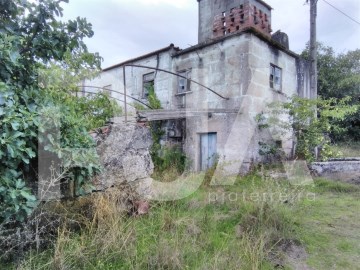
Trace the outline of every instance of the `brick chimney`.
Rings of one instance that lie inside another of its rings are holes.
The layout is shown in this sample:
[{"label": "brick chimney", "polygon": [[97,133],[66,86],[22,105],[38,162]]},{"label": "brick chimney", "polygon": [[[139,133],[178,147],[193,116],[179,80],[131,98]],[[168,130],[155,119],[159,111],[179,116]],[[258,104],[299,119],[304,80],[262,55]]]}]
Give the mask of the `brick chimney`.
[{"label": "brick chimney", "polygon": [[233,33],[242,31],[247,28],[252,27],[263,34],[271,37],[271,12],[272,8],[268,4],[261,0],[197,0],[199,4],[199,31],[198,42],[201,43],[213,39],[225,36]]}]

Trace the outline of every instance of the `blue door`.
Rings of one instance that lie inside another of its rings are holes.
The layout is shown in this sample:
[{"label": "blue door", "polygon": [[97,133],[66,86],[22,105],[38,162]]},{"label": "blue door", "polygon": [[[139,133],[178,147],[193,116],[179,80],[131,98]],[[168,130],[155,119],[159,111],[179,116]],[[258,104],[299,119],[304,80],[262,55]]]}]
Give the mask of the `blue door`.
[{"label": "blue door", "polygon": [[217,133],[207,133],[205,134],[200,134],[200,157],[201,171],[204,171],[210,168],[215,164],[217,155],[216,156],[217,148]]}]

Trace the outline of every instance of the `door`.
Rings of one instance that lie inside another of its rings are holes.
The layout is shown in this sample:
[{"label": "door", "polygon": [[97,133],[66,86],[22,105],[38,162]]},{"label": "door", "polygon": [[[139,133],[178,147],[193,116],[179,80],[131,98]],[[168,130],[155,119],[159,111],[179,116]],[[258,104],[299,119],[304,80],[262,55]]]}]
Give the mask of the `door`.
[{"label": "door", "polygon": [[207,133],[205,134],[200,134],[200,159],[201,171],[204,171],[210,168],[215,164],[217,155],[216,156],[217,144],[217,133]]}]

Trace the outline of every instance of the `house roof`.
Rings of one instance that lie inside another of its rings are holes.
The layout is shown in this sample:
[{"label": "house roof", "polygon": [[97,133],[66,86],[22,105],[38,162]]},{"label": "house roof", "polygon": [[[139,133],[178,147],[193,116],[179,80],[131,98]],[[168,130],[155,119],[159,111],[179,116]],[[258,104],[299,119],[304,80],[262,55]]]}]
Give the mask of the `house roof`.
[{"label": "house roof", "polygon": [[180,49],[179,48],[174,46],[175,45],[171,43],[170,45],[161,49],[148,53],[132,59],[130,59],[115,65],[102,69],[102,71],[107,71],[115,68],[120,67],[126,64],[132,63],[136,61],[144,59],[150,57],[154,55],[174,49],[176,51],[180,51]]},{"label": "house roof", "polygon": [[210,40],[182,50],[177,51],[175,54],[173,54],[174,57],[178,56],[194,51],[205,48],[206,47],[223,41],[234,37],[242,35],[246,33],[250,33],[255,35],[269,44],[295,58],[299,58],[300,56],[294,52],[286,48],[278,42],[267,36],[262,33],[255,28],[250,26],[239,32],[235,32],[231,34]]}]

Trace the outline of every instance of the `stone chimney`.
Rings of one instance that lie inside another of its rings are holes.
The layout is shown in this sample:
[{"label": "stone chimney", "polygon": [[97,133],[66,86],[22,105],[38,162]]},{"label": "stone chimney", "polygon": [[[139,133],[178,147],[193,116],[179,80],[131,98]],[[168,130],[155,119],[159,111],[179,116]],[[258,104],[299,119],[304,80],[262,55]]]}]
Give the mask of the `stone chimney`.
[{"label": "stone chimney", "polygon": [[266,36],[271,37],[271,12],[272,8],[268,4],[261,0],[197,0],[199,4],[199,27],[198,42],[201,43],[217,38],[225,36],[233,33],[242,31],[250,27],[255,29]]}]

